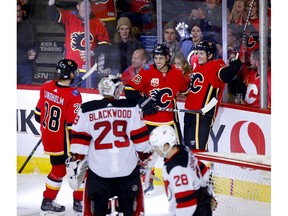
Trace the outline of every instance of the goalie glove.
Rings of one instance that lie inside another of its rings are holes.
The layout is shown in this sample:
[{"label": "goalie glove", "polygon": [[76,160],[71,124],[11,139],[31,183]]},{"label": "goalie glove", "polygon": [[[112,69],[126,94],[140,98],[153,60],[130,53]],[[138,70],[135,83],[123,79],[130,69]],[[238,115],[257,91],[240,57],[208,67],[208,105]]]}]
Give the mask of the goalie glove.
[{"label": "goalie glove", "polygon": [[74,190],[78,190],[80,186],[83,181],[88,167],[87,163],[87,159],[85,158],[82,160],[79,159],[75,161],[74,162],[72,158],[68,158],[66,161],[66,174],[68,181],[70,187]]},{"label": "goalie glove", "polygon": [[178,33],[179,33],[180,37],[184,39],[188,39],[192,38],[192,36],[189,30],[189,28],[187,24],[183,22],[182,23],[178,23],[176,27],[175,28]]}]

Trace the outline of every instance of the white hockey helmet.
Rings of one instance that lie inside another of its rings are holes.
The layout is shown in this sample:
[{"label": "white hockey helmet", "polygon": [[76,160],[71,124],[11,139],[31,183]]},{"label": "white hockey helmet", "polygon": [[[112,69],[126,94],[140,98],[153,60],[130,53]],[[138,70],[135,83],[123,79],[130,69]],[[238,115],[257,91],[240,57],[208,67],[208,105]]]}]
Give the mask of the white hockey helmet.
[{"label": "white hockey helmet", "polygon": [[[155,147],[162,151],[164,155],[165,158],[167,154],[171,149],[174,145],[177,145],[177,139],[175,131],[172,126],[165,125],[161,125],[152,130],[152,131],[150,134],[149,140],[152,146],[155,148]],[[166,143],[167,143],[170,145],[169,150],[168,148],[165,152],[163,148]]]},{"label": "white hockey helmet", "polygon": [[124,86],[120,78],[114,75],[113,75],[109,74],[111,75],[102,78],[99,83],[98,86],[99,93],[104,97],[112,97],[116,99],[119,99],[120,95],[122,92],[124,88]]}]

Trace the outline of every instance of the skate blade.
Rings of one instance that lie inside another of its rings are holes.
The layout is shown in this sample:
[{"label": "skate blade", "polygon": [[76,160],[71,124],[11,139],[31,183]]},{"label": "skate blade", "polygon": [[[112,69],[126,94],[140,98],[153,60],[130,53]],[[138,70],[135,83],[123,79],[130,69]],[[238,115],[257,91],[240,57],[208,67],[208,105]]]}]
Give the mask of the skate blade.
[{"label": "skate blade", "polygon": [[41,211],[40,214],[40,216],[61,216],[65,215],[65,212],[59,212],[45,211]]}]

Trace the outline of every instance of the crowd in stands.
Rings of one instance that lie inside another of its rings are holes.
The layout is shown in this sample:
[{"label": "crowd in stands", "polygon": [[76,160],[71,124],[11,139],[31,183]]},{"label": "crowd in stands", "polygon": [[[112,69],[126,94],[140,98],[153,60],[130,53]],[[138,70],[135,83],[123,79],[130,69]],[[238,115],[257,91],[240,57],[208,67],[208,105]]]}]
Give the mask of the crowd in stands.
[{"label": "crowd in stands", "polygon": [[[146,56],[152,54],[142,52],[146,45],[140,38],[144,35],[152,35],[157,36],[156,0],[147,0],[143,1],[131,0],[118,1],[112,0],[105,1],[90,0],[90,23],[91,67],[97,60],[98,68],[91,88],[95,88],[102,77],[111,74],[122,76],[123,72],[129,70],[135,59],[135,50],[141,50],[141,55]],[[222,13],[221,0],[175,0],[162,2],[163,43],[170,49],[171,63],[185,65],[191,63],[191,57],[199,41],[206,40],[214,42],[217,48],[216,59],[220,59],[223,55],[222,38]],[[259,107],[259,103],[251,103],[253,97],[259,97],[260,87],[257,81],[256,90],[252,93],[247,91],[251,82],[252,77],[260,77],[259,70],[252,66],[251,59],[251,53],[259,48],[259,5],[258,0],[227,0],[227,63],[238,53],[243,65],[236,78],[229,84],[228,102],[234,102],[234,98],[237,93],[242,93],[243,104]],[[39,40],[36,27],[37,20],[33,20],[36,2],[35,0],[17,0],[17,84],[33,84],[33,75],[36,70],[36,61],[39,54]],[[49,0],[47,6],[47,19],[65,26],[65,50],[62,58],[72,58],[77,62],[80,72],[86,71],[85,62],[86,58],[84,38],[84,0],[75,0],[73,5],[66,6],[75,10],[66,10],[59,0]],[[269,58],[268,69],[270,74],[271,14],[270,1],[268,1],[268,38]],[[150,58],[145,57],[141,65],[151,63]],[[74,19],[78,19],[79,24],[68,24]],[[257,76],[251,76],[251,71],[256,71]],[[74,32],[79,32],[76,36]],[[81,86],[85,88],[85,83]]]}]

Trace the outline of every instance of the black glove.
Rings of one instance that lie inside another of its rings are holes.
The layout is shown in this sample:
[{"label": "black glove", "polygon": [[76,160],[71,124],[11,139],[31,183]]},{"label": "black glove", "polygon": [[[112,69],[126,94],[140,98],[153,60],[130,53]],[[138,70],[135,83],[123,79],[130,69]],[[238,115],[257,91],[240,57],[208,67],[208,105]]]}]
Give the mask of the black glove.
[{"label": "black glove", "polygon": [[150,92],[150,96],[155,103],[156,105],[157,103],[157,102],[161,100],[161,96],[160,93],[159,95],[160,91],[159,89],[154,89]]},{"label": "black glove", "polygon": [[155,103],[152,98],[148,101],[146,102],[148,103],[144,103],[144,101],[145,101],[149,98],[147,97],[142,97],[138,102],[138,103],[144,114],[154,114],[158,112],[158,111],[155,106]]},{"label": "black glove", "polygon": [[241,60],[237,59],[236,59],[232,61],[231,61],[228,67],[230,70],[235,71],[239,71],[241,68],[242,64]]}]

